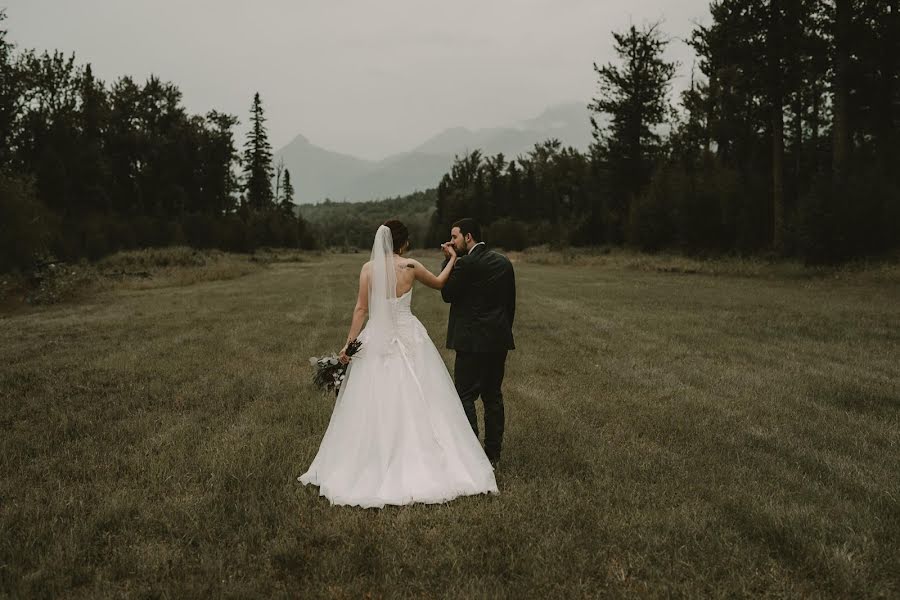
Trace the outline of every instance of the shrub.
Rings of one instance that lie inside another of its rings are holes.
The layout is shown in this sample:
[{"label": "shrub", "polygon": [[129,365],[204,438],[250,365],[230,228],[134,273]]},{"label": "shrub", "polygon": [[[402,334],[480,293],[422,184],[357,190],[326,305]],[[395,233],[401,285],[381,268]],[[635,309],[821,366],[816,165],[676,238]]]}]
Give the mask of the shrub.
[{"label": "shrub", "polygon": [[23,270],[31,269],[50,248],[50,244],[59,227],[59,221],[35,196],[32,185],[23,179],[0,175],[0,271]]}]

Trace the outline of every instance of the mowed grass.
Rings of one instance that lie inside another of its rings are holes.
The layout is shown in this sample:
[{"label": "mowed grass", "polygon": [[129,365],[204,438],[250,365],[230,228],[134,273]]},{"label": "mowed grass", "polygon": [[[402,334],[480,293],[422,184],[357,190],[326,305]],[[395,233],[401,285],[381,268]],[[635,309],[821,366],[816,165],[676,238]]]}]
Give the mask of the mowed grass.
[{"label": "mowed grass", "polygon": [[[616,266],[517,263],[519,305],[515,327],[518,349],[510,355],[505,386],[507,433],[498,479],[501,495],[460,498],[448,504],[367,510],[335,506],[295,480],[313,460],[334,402],[310,389],[307,357],[340,347],[348,326],[362,253],[274,264],[235,279],[147,289],[110,289],[73,304],[30,309],[0,316],[0,597],[493,597],[710,596],[896,597],[900,588],[900,284],[892,280],[756,277],[660,272]],[[418,287],[412,307],[442,349],[448,312],[438,293]]]}]

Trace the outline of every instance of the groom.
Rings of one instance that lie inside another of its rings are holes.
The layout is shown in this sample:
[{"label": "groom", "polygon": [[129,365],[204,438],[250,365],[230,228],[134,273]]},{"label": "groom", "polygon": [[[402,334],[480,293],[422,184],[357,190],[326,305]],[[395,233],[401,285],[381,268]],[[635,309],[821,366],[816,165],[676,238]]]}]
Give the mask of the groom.
[{"label": "groom", "polygon": [[515,349],[512,330],[515,311],[516,293],[514,272],[511,262],[504,256],[487,248],[482,238],[480,225],[473,219],[464,218],[451,225],[451,241],[442,245],[445,256],[449,257],[448,246],[453,246],[460,257],[441,292],[444,301],[451,304],[446,347],[456,351],[454,374],[455,385],[472,428],[477,436],[478,430],[475,402],[480,394],[484,405],[485,453],[495,467],[500,457],[504,427],[504,409],[501,389],[508,350]]}]

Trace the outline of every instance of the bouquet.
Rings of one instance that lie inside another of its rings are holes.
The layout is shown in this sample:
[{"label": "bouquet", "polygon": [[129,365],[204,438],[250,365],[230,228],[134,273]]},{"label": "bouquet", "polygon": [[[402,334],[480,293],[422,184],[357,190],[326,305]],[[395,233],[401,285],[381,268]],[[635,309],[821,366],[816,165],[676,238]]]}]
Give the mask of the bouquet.
[{"label": "bouquet", "polygon": [[[329,356],[319,357],[312,357],[309,359],[310,365],[314,368],[313,379],[313,384],[323,392],[329,392],[333,391],[337,395],[346,377],[346,372],[348,365],[341,363],[336,353]],[[357,353],[363,344],[357,340],[353,340],[348,345],[346,351],[346,355],[350,357]]]}]

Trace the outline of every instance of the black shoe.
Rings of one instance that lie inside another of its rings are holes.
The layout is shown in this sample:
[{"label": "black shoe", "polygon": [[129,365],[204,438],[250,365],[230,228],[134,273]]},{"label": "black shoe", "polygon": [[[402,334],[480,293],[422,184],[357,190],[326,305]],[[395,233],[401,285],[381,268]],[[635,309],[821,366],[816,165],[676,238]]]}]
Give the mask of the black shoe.
[{"label": "black shoe", "polygon": [[495,470],[499,465],[500,458],[499,455],[493,456],[488,454],[488,458],[490,463]]}]

